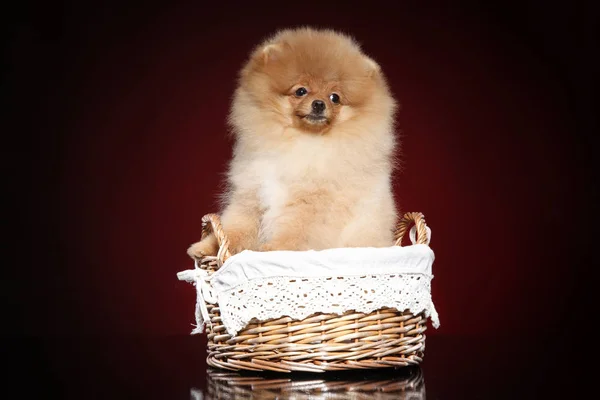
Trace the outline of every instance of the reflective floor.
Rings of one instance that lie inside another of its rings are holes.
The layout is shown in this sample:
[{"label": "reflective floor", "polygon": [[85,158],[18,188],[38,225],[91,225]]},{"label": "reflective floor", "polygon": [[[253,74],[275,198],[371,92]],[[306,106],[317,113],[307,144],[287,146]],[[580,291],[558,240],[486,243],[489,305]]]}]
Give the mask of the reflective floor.
[{"label": "reflective floor", "polygon": [[286,374],[264,373],[236,373],[205,368],[205,340],[200,336],[151,337],[125,337],[115,338],[97,337],[75,338],[2,338],[2,363],[10,368],[2,376],[4,390],[16,390],[19,398],[100,399],[126,398],[131,399],[365,399],[557,399],[596,398],[593,392],[583,397],[587,368],[576,362],[575,353],[561,352],[549,346],[551,342],[533,338],[514,340],[435,336],[427,337],[424,361],[421,366],[379,370],[330,372],[321,374],[300,373]]},{"label": "reflective floor", "polygon": [[396,399],[419,400],[426,398],[424,379],[422,369],[418,367],[411,367],[400,370],[385,370],[381,371],[338,373],[326,376],[310,374],[291,377],[279,376],[261,376],[254,374],[240,374],[209,370],[206,389],[193,388],[190,395],[194,399],[351,399]]}]

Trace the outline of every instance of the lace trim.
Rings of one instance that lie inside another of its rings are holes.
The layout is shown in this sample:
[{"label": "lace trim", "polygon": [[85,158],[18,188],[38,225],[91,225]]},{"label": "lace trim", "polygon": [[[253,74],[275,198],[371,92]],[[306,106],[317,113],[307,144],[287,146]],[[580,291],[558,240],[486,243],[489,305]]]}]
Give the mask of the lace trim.
[{"label": "lace trim", "polygon": [[430,317],[435,328],[439,328],[439,318],[432,301],[430,288],[432,275],[417,273],[403,273],[356,276],[293,278],[289,277],[274,277],[255,279],[243,283],[232,289],[217,294],[223,324],[228,333],[233,336],[246,327],[249,322],[254,319],[261,321],[287,316],[296,320],[301,320],[315,313],[330,313],[341,314],[352,310],[363,313],[369,313],[385,307],[407,310],[414,314],[424,312],[426,317]]}]

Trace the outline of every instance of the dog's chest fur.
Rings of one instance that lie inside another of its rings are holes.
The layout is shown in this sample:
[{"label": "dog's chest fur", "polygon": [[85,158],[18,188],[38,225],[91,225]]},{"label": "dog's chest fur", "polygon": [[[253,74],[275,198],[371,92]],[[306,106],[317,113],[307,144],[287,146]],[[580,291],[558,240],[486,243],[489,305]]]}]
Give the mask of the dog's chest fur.
[{"label": "dog's chest fur", "polygon": [[265,240],[269,238],[272,232],[272,226],[284,211],[286,204],[297,196],[306,195],[312,191],[321,189],[332,180],[337,178],[331,173],[333,169],[328,163],[332,158],[333,149],[323,145],[323,141],[318,138],[308,138],[307,140],[299,141],[285,151],[270,152],[262,154],[253,164],[254,173],[258,190],[258,198],[262,214],[261,229],[261,235]]}]

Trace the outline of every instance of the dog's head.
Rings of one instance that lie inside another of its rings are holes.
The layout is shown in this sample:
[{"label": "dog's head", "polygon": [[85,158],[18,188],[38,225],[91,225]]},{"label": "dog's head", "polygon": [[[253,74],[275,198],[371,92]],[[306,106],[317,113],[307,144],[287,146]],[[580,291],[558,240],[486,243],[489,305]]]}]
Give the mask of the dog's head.
[{"label": "dog's head", "polygon": [[331,30],[315,30],[308,27],[280,32],[256,48],[240,74],[240,85],[237,93],[232,120],[233,125],[245,125],[244,118],[252,109],[261,114],[261,118],[266,118],[286,128],[292,127],[301,132],[313,134],[325,134],[334,131],[335,127],[352,120],[391,115],[395,108],[395,103],[390,94],[384,77],[378,64],[363,53],[358,45],[352,38]]}]

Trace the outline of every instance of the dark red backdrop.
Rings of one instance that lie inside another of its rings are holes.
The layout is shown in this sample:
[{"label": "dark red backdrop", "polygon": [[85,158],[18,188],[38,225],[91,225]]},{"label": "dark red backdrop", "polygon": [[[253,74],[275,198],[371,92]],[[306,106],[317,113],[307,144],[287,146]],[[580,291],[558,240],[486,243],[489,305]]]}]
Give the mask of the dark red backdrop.
[{"label": "dark red backdrop", "polygon": [[435,252],[433,298],[441,318],[441,328],[428,334],[512,334],[534,329],[552,333],[569,321],[586,264],[575,246],[588,240],[575,232],[591,204],[587,187],[590,135],[581,125],[589,122],[582,84],[592,69],[586,64],[585,15],[577,10],[528,5],[493,7],[374,6],[306,5],[302,2],[290,11],[268,6],[246,11],[233,6],[179,4],[114,6],[49,5],[26,9],[14,22],[7,85],[13,92],[15,157],[9,157],[13,228],[15,262],[7,268],[13,279],[5,281],[3,293],[16,318],[11,331],[32,334],[187,334],[191,328],[195,296],[193,287],[176,279],[176,272],[193,267],[184,250],[199,237],[201,215],[215,210],[215,198],[231,150],[225,134],[225,120],[238,69],[253,45],[278,28],[304,24],[337,28],[355,35],[382,66],[402,107],[397,123],[402,132],[404,170],[396,178],[396,190],[402,211],[423,211],[433,232],[431,245]]}]

